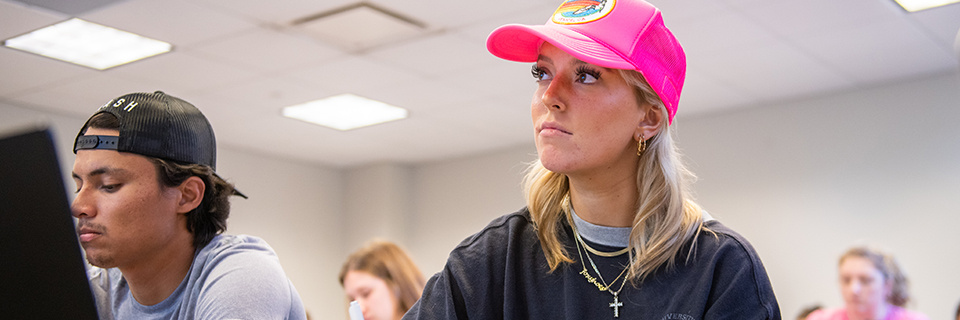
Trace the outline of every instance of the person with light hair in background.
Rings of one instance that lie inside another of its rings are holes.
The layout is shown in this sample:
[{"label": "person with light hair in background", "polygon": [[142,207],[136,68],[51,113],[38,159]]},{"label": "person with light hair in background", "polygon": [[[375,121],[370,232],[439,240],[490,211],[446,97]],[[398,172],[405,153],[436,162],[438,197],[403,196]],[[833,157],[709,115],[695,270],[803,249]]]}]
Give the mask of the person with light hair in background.
[{"label": "person with light hair in background", "polygon": [[486,43],[490,53],[510,61],[533,63],[531,71],[536,87],[530,106],[534,137],[539,159],[529,167],[524,183],[527,207],[496,219],[481,231],[463,241],[451,253],[443,270],[430,279],[420,300],[403,319],[723,319],[754,320],[781,319],[780,310],[761,260],[747,240],[711,217],[694,202],[689,188],[694,176],[683,166],[669,126],[677,111],[686,70],[686,55],[656,7],[642,0],[565,0],[544,25],[505,25],[491,32]]},{"label": "person with light hair in background", "polygon": [[[960,320],[960,305],[958,305],[955,316],[956,320]],[[958,33],[958,37],[960,37],[960,33]],[[960,41],[958,41],[958,44],[960,44]]]},{"label": "person with light hair in background", "polygon": [[801,310],[796,319],[797,320],[805,320],[812,313],[818,310],[822,309],[822,306],[818,304],[810,306],[808,306]]},{"label": "person with light hair in background", "polygon": [[340,271],[339,280],[346,293],[348,300],[358,302],[364,320],[396,320],[401,318],[404,314],[420,297],[424,287],[425,279],[420,270],[406,252],[399,246],[391,242],[382,240],[373,240],[360,249],[350,255]]},{"label": "person with light hair in background", "polygon": [[807,320],[928,320],[927,316],[917,312],[904,309],[910,298],[908,290],[908,280],[896,261],[892,256],[877,250],[862,246],[858,246],[850,249],[839,258],[839,281],[843,298],[845,303],[844,307],[817,311],[808,315]]}]

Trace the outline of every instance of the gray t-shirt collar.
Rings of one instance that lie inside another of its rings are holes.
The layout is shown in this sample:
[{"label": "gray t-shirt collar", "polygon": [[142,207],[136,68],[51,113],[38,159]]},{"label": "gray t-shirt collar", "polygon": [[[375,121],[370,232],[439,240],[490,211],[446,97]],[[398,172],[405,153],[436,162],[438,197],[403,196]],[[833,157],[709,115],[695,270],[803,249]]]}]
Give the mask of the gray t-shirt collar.
[{"label": "gray t-shirt collar", "polygon": [[631,227],[610,227],[593,224],[580,218],[571,207],[571,212],[574,222],[581,237],[588,241],[602,245],[612,247],[626,247],[628,246]]},{"label": "gray t-shirt collar", "polygon": [[[588,241],[602,245],[612,247],[627,247],[629,243],[629,238],[632,228],[628,227],[610,227],[593,224],[582,219],[578,216],[572,207],[570,208],[574,222],[581,237]],[[704,209],[702,212],[704,222],[714,220]]]}]

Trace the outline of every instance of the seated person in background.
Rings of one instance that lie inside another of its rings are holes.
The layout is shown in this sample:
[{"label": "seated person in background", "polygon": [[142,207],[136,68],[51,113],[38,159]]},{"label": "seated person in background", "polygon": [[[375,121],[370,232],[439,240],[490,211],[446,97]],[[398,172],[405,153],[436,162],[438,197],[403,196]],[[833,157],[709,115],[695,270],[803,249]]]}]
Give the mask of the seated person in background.
[{"label": "seated person in background", "polygon": [[823,308],[822,307],[821,305],[817,304],[818,305],[813,305],[805,308],[799,313],[796,319],[797,320],[805,320],[812,313]]},{"label": "seated person in background", "polygon": [[419,269],[403,249],[393,243],[380,240],[374,240],[349,256],[343,266],[339,275],[339,280],[345,291],[349,300],[358,302],[365,320],[399,320],[420,297],[425,284],[425,279]]},{"label": "seated person in background", "polygon": [[215,173],[216,145],[212,128],[201,112],[189,103],[158,91],[154,93],[132,93],[115,99],[100,107],[81,129],[74,147],[76,158],[72,174],[77,186],[76,197],[71,207],[73,216],[78,219],[77,231],[88,262],[97,268],[90,269],[90,282],[96,298],[101,319],[305,319],[305,312],[298,293],[283,271],[275,253],[262,239],[249,236],[222,235],[229,213],[229,196],[241,194]]},{"label": "seated person in background", "polygon": [[955,317],[958,320],[960,320],[960,305],[958,305],[958,306]]},{"label": "seated person in background", "polygon": [[926,316],[920,313],[903,309],[909,299],[907,284],[907,279],[892,256],[883,253],[866,247],[854,247],[841,256],[839,263],[840,284],[845,307],[833,309],[819,310],[810,314],[806,320],[929,320]]}]

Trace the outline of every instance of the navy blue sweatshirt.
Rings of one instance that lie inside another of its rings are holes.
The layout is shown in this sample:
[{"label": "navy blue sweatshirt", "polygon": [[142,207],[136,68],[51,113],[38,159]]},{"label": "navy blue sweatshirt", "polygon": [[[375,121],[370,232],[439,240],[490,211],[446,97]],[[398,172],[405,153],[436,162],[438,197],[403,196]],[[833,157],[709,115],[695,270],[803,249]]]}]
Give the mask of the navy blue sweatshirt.
[{"label": "navy blue sweatshirt", "polygon": [[[452,251],[444,269],[429,280],[420,300],[404,315],[403,320],[424,319],[614,319],[613,295],[588,282],[581,272],[584,268],[577,255],[572,230],[564,220],[560,239],[575,263],[563,263],[554,272],[550,271],[528,211],[524,210],[497,218],[478,233],[466,239]],[[687,243],[678,255],[674,269],[661,268],[634,286],[629,281],[618,295],[618,319],[681,320],[729,319],[744,320],[781,319],[780,311],[766,272],[754,249],[743,237],[716,221],[707,221],[704,226],[713,232],[701,231],[692,257],[687,261],[688,248],[693,243]],[[616,277],[628,262],[628,254],[610,258],[591,256],[597,267],[608,281]],[[590,246],[602,251],[615,251],[620,249],[588,242]],[[597,277],[588,260],[585,265],[590,276]],[[620,288],[621,280],[610,284],[614,291]]]}]

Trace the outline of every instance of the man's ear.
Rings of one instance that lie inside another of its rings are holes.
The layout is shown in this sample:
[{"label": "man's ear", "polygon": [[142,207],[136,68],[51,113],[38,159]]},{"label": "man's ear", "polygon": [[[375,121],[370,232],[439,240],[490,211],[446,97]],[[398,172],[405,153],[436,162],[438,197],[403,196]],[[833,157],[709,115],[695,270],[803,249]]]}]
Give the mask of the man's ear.
[{"label": "man's ear", "polygon": [[178,186],[177,188],[180,192],[180,198],[177,207],[177,212],[183,214],[191,211],[198,207],[202,201],[205,191],[205,185],[202,179],[196,176],[191,176]]},{"label": "man's ear", "polygon": [[634,135],[635,139],[639,142],[640,136],[644,139],[649,139],[658,133],[665,118],[661,108],[650,104],[644,104],[642,107],[643,117],[640,122],[639,122]]}]

